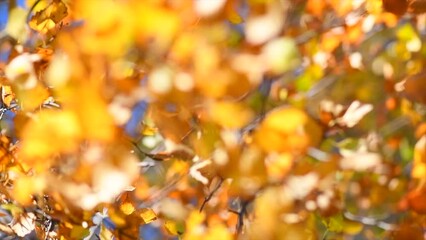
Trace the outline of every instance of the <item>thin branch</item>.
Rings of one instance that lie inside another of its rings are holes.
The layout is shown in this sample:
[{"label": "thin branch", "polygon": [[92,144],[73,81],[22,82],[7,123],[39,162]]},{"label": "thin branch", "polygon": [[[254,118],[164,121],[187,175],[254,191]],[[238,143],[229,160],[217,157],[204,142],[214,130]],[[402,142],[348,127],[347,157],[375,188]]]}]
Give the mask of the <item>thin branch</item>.
[{"label": "thin branch", "polygon": [[219,190],[223,183],[224,179],[222,178],[221,177],[218,183],[214,189],[210,192],[208,196],[206,196],[200,208],[199,212],[202,212],[204,207],[205,207],[205,204],[209,201],[210,201],[214,194]]},{"label": "thin branch", "polygon": [[132,144],[139,152],[155,161],[163,161],[171,157],[171,155],[169,154],[155,154],[149,153],[141,149],[135,142],[131,141]]},{"label": "thin branch", "polygon": [[244,224],[244,217],[247,216],[247,207],[250,202],[251,201],[246,200],[242,200],[241,203],[241,208],[239,212],[238,213],[238,219],[236,227],[236,231],[238,235],[241,234]]},{"label": "thin branch", "polygon": [[152,205],[153,205],[163,198],[172,191],[177,184],[178,183],[181,181],[186,174],[182,174],[177,176],[173,179],[165,186],[159,190],[153,193],[147,198],[143,199],[141,205],[140,203],[139,208],[145,208],[152,207]]}]

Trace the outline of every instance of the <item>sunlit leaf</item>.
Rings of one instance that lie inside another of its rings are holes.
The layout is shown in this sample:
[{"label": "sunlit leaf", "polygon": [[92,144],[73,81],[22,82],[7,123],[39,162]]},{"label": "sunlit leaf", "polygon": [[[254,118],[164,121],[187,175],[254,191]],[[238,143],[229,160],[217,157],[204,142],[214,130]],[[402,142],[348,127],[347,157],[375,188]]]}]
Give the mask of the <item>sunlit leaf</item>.
[{"label": "sunlit leaf", "polygon": [[318,138],[320,140],[321,130],[317,124],[304,112],[296,108],[288,107],[284,107],[275,110],[268,114],[258,130],[256,131],[255,138],[256,143],[263,149],[267,151],[277,151],[286,152],[284,151],[294,152],[305,151],[308,146],[318,144]]},{"label": "sunlit leaf", "polygon": [[212,237],[225,237],[226,240],[229,235],[225,232],[222,232],[220,228],[222,226],[217,226],[218,228],[215,232],[220,235],[218,236],[214,236],[216,235],[212,232],[206,232],[205,224],[204,226],[203,223],[204,219],[205,221],[206,216],[203,212],[192,211],[188,217],[188,218],[186,222],[186,230],[184,235],[184,239],[192,240],[193,239],[197,239],[201,237],[205,237],[207,238]]},{"label": "sunlit leaf", "polygon": [[78,147],[78,140],[81,138],[82,130],[77,117],[73,112],[65,111],[56,111],[50,110],[39,113],[33,121],[29,122],[26,126],[28,130],[24,130],[22,138],[24,139],[22,145],[21,157],[30,162],[40,158],[45,159],[50,156],[57,153],[69,153],[76,150]]},{"label": "sunlit leaf", "polygon": [[206,239],[212,240],[216,239],[220,239],[229,240],[233,239],[233,235],[230,232],[225,226],[217,224],[218,225],[213,225],[209,230],[206,236],[203,237]]},{"label": "sunlit leaf", "polygon": [[343,232],[347,233],[345,234],[355,235],[359,233],[363,230],[364,227],[362,223],[357,222],[353,221],[349,221],[345,220],[344,223],[343,228]]},{"label": "sunlit leaf", "polygon": [[132,203],[128,202],[127,202],[125,203],[124,203],[120,205],[120,209],[124,214],[128,215],[132,214],[135,210],[135,209]]},{"label": "sunlit leaf", "polygon": [[20,104],[23,110],[28,111],[30,111],[41,107],[42,104],[49,98],[49,94],[48,89],[40,84],[38,84],[29,89],[19,89],[16,91],[16,95],[19,100],[20,100]]},{"label": "sunlit leaf", "polygon": [[180,235],[182,235],[185,231],[185,226],[183,223],[179,221],[180,222],[169,220],[165,220],[164,225],[164,226],[168,233],[175,236]]},{"label": "sunlit leaf", "polygon": [[[157,5],[148,3],[144,4],[140,4],[137,8],[137,14],[135,19],[138,23],[137,28],[137,35],[147,40],[151,38],[155,39],[159,47],[163,47],[168,45],[181,27],[180,23],[181,21],[177,13],[170,10],[166,8],[163,8]],[[158,29],[158,25],[161,25],[162,27]]]},{"label": "sunlit leaf", "polygon": [[157,219],[157,215],[156,214],[152,209],[146,208],[141,210],[140,214],[139,214],[145,224],[147,224]]},{"label": "sunlit leaf", "polygon": [[0,238],[69,239],[160,239],[175,238],[191,240],[206,239],[287,239],[293,240],[346,238],[355,239],[423,239],[426,188],[425,129],[424,38],[426,0],[400,0],[320,1],[222,0],[172,1],[164,0],[126,1],[104,0],[27,0],[23,9],[23,1],[0,1],[0,28],[4,28],[0,37],[0,202]]},{"label": "sunlit leaf", "polygon": [[[253,113],[248,108],[241,104],[229,102],[217,102],[213,103],[210,109],[210,115],[212,120],[216,122],[220,125],[226,128],[240,128],[248,124],[253,117]],[[229,116],[238,112],[238,115],[230,119]]]},{"label": "sunlit leaf", "polygon": [[68,12],[66,5],[60,0],[54,0],[45,8],[34,15],[29,22],[29,26],[33,29],[40,32],[45,34],[56,26],[62,20],[67,16]]},{"label": "sunlit leaf", "polygon": [[333,216],[326,220],[324,220],[324,223],[329,231],[336,232],[342,232],[344,228],[344,223],[343,216],[341,215],[335,215],[337,216]]},{"label": "sunlit leaf", "polygon": [[115,132],[113,120],[110,114],[107,109],[107,105],[100,95],[96,93],[96,89],[87,86],[79,89],[79,97],[81,101],[73,102],[75,110],[78,114],[78,117],[80,121],[84,136],[89,139],[97,140],[102,141],[110,141],[113,139]]},{"label": "sunlit leaf", "polygon": [[413,167],[411,172],[411,176],[414,178],[420,179],[424,179],[426,175],[426,136],[422,136],[418,141],[415,146],[414,151],[414,158]]},{"label": "sunlit leaf", "polygon": [[283,154],[276,155],[274,154],[269,156],[266,160],[266,165],[268,173],[268,177],[272,180],[276,180],[281,179],[288,173],[291,168],[293,164],[293,157],[291,154],[285,153],[281,153]]}]

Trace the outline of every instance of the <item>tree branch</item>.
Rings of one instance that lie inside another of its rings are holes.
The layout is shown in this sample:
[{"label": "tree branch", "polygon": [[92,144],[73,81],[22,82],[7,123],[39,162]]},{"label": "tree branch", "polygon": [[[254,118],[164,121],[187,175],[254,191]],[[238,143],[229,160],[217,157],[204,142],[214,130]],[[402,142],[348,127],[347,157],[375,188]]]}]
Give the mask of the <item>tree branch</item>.
[{"label": "tree branch", "polygon": [[220,179],[218,183],[214,189],[210,192],[208,196],[206,196],[200,208],[199,212],[203,212],[202,211],[205,205],[208,201],[210,201],[213,196],[220,188],[224,180],[224,179],[220,177]]}]

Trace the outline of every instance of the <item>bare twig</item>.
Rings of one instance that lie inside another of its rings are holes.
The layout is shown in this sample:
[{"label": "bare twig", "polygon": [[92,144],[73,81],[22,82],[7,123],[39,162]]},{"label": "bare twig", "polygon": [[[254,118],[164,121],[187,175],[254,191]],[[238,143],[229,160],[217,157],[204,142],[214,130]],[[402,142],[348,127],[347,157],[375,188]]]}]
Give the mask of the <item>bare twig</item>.
[{"label": "bare twig", "polygon": [[244,224],[244,217],[247,216],[247,207],[250,202],[251,201],[245,200],[241,200],[241,207],[239,212],[238,213],[238,219],[236,227],[236,230],[237,234],[240,234],[242,231]]},{"label": "bare twig", "polygon": [[160,200],[162,199],[173,190],[178,183],[183,179],[183,177],[187,175],[188,174],[184,174],[176,176],[174,179],[173,179],[165,186],[161,189],[156,192],[152,193],[149,197],[141,201],[143,202],[139,205],[139,208],[144,208],[151,207]]},{"label": "bare twig", "polygon": [[221,178],[220,179],[218,183],[214,189],[210,192],[208,196],[206,196],[201,206],[199,211],[202,212],[203,209],[205,205],[208,201],[210,201],[213,196],[220,188],[224,180],[225,179]]},{"label": "bare twig", "polygon": [[171,157],[170,154],[155,154],[149,153],[141,149],[136,143],[132,141],[133,142],[131,142],[138,151],[147,157],[151,158],[152,160],[159,161],[163,161]]}]

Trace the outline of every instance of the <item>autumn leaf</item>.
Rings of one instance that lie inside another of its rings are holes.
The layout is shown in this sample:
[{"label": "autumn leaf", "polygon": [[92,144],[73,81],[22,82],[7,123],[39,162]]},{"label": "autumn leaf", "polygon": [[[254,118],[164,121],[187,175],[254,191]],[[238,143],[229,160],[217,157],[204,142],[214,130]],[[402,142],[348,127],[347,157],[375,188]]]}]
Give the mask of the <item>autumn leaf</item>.
[{"label": "autumn leaf", "polygon": [[256,132],[254,138],[255,142],[263,149],[266,151],[291,152],[303,152],[310,146],[315,146],[318,142],[321,136],[321,130],[317,124],[304,112],[296,108],[288,107],[284,107],[275,110],[268,114]]},{"label": "autumn leaf", "polygon": [[402,15],[407,11],[408,5],[408,1],[406,0],[383,0],[383,9],[396,15]]},{"label": "autumn leaf", "polygon": [[145,224],[147,224],[157,219],[157,216],[155,212],[151,209],[142,209],[140,213],[140,216]]},{"label": "autumn leaf", "polygon": [[273,1],[203,0],[194,1],[138,0],[47,1],[29,0],[24,7],[22,1],[10,1],[8,7],[0,2],[0,77],[0,201],[0,239],[18,237],[42,239],[168,239],[335,239],[423,239],[425,205],[425,80],[424,62],[425,0],[318,1],[314,0]]},{"label": "autumn leaf", "polygon": [[61,153],[69,153],[78,149],[78,142],[81,138],[83,133],[77,117],[75,113],[68,111],[57,111],[51,110],[49,111],[45,111],[41,113],[24,127],[29,130],[24,130],[22,138],[23,140],[22,149],[20,153],[22,158],[29,163],[36,165],[40,164],[48,167],[49,162],[38,162],[38,159],[44,159],[46,160],[54,154]]},{"label": "autumn leaf", "polygon": [[54,28],[68,15],[68,11],[67,7],[63,1],[59,0],[54,0],[44,9],[38,12],[33,16],[29,22],[29,26],[33,29],[44,34],[48,33],[50,31]]},{"label": "autumn leaf", "polygon": [[[253,116],[253,112],[245,106],[241,104],[229,102],[216,102],[211,105],[210,111],[210,117],[213,121],[226,128],[241,128],[246,125],[252,120]],[[236,112],[240,113],[232,119],[229,119],[229,115]]]}]

